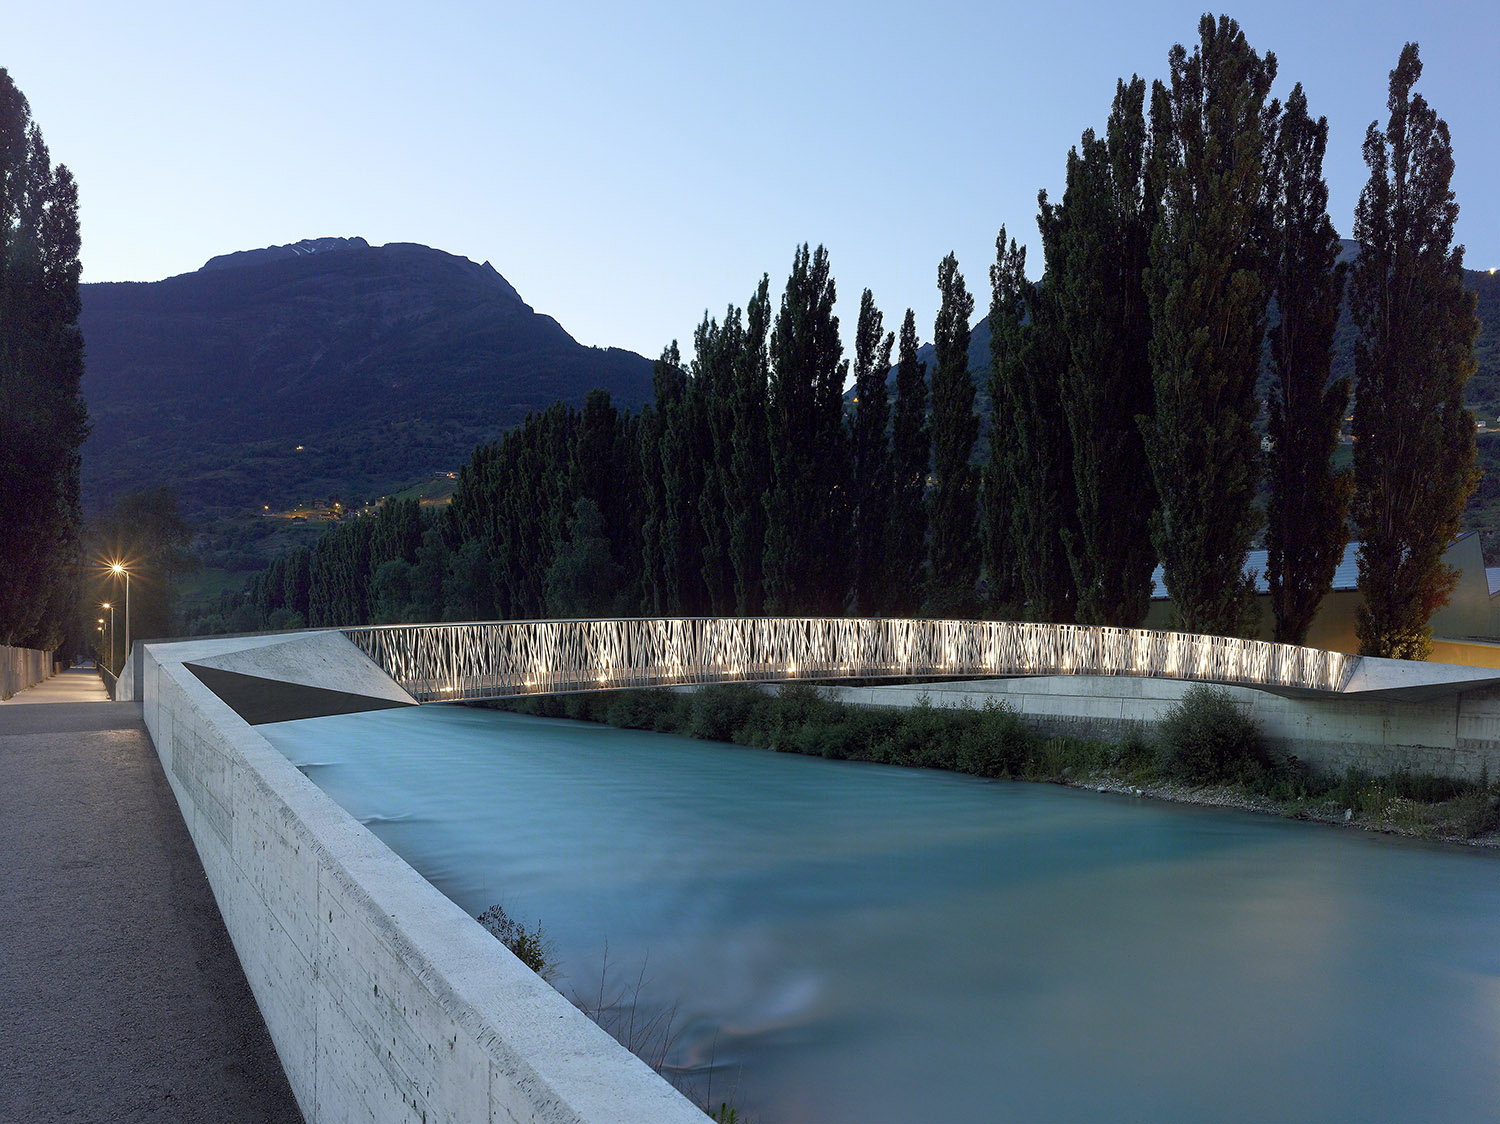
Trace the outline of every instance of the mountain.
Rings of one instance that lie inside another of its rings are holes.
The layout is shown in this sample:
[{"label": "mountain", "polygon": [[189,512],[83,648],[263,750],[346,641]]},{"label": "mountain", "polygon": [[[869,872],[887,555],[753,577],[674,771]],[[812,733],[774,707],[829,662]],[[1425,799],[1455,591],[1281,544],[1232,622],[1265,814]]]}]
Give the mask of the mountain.
[{"label": "mountain", "polygon": [[559,399],[577,404],[595,387],[607,388],[620,406],[636,407],[651,398],[651,361],[629,351],[580,346],[552,317],[537,313],[493,267],[417,244],[370,245],[362,238],[324,238],[215,257],[195,272],[155,282],[83,284],[81,324],[88,356],[83,388],[94,428],[83,450],[82,481],[85,510],[99,510],[121,492],[172,483],[189,514],[282,507],[309,496],[363,497],[466,463],[474,447]]}]

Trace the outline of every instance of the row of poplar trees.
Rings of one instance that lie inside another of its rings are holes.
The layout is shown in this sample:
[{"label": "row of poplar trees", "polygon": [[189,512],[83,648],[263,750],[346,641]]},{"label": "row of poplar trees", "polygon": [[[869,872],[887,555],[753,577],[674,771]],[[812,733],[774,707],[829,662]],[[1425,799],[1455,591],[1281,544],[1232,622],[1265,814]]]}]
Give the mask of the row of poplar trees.
[{"label": "row of poplar trees", "polygon": [[5,69],[0,69],[0,644],[54,651],[71,629],[76,635],[81,587],[78,564],[80,534],[79,485],[80,448],[89,428],[80,390],[84,352],[79,320],[80,243],[76,184],[65,165],[54,166],[26,99]]},{"label": "row of poplar trees", "polygon": [[[1351,305],[1357,326],[1354,472],[1332,468],[1351,387],[1330,379],[1332,341],[1347,281],[1322,176],[1327,120],[1311,118],[1299,84],[1283,106],[1269,97],[1276,59],[1253,51],[1232,19],[1204,17],[1195,50],[1172,49],[1169,83],[1120,82],[1104,135],[1088,131],[1069,156],[1062,200],[1039,199],[1045,281],[1027,280],[1025,250],[1001,228],[991,279],[988,455],[983,454],[969,354],[974,303],[952,254],[941,263],[931,372],[920,359],[913,313],[891,334],[867,289],[861,296],[852,363],[844,355],[827,252],[800,247],[778,306],[764,277],[746,306],[700,323],[686,365],[674,341],[655,365],[654,402],[632,416],[595,391],[580,410],[559,403],[473,456],[444,515],[424,523],[414,507],[335,529],[296,568],[313,576],[301,603],[278,599],[287,575],[268,571],[251,593],[260,612],[306,612],[309,623],[614,615],[816,614],[990,616],[1132,627],[1145,621],[1157,561],[1185,630],[1234,635],[1253,629],[1253,586],[1243,562],[1263,519],[1278,640],[1302,641],[1348,540],[1349,515],[1362,540],[1360,638],[1367,653],[1412,658],[1427,654],[1429,618],[1455,580],[1440,560],[1475,482],[1472,418],[1461,404],[1478,322],[1462,284],[1447,128],[1412,89],[1421,67],[1412,44],[1391,76],[1388,129],[1370,128],[1364,154],[1372,172],[1356,213]],[[1269,335],[1270,401],[1256,393]],[[380,520],[408,527],[398,549]],[[1262,478],[1269,479],[1268,511],[1255,504]],[[317,593],[320,556],[330,591]],[[1257,418],[1267,408],[1265,455]]]},{"label": "row of poplar trees", "polygon": [[[1157,561],[1184,630],[1238,636],[1255,630],[1254,586],[1243,560],[1263,525],[1276,640],[1302,643],[1349,540],[1349,517],[1358,536],[1362,605],[1356,627],[1365,654],[1424,659],[1430,649],[1429,617],[1449,596],[1457,575],[1441,561],[1476,482],[1473,419],[1462,403],[1478,327],[1473,296],[1462,287],[1462,248],[1453,248],[1452,154],[1446,126],[1412,88],[1421,72],[1417,46],[1408,43],[1390,77],[1388,129],[1370,125],[1363,151],[1371,172],[1353,223],[1360,250],[1350,275],[1329,217],[1322,168],[1328,123],[1312,119],[1299,83],[1283,105],[1269,97],[1277,62],[1252,50],[1232,19],[1204,17],[1194,52],[1173,47],[1168,83],[1121,82],[1104,137],[1088,131],[1069,156],[1063,201],[1039,200],[1046,283],[1026,281],[1024,251],[1001,234],[993,281],[991,394],[995,412],[984,504],[990,578],[997,598],[1036,618],[1128,627],[1144,620]],[[1347,285],[1356,329],[1353,472],[1334,470],[1333,457],[1350,397],[1349,381],[1330,379],[1333,339]],[[1265,359],[1271,376],[1265,402],[1256,391]],[[1263,479],[1270,497],[1263,514],[1255,502]],[[1265,454],[1256,424],[1264,408]]]}]

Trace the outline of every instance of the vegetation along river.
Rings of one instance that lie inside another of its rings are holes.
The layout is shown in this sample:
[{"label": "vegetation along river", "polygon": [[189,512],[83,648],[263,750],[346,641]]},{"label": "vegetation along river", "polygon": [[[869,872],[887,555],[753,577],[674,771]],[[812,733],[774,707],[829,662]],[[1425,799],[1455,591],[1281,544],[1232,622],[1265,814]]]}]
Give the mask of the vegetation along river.
[{"label": "vegetation along river", "polygon": [[261,731],[323,789],[472,916],[499,902],[529,929],[540,921],[560,963],[559,990],[597,1002],[602,974],[652,1012],[675,1007],[672,1065],[701,1094],[763,1124],[922,1124],[929,1121],[1496,1120],[1500,1098],[1500,864],[1495,853],[1048,786],[812,758],[477,709],[427,706],[262,726]]}]

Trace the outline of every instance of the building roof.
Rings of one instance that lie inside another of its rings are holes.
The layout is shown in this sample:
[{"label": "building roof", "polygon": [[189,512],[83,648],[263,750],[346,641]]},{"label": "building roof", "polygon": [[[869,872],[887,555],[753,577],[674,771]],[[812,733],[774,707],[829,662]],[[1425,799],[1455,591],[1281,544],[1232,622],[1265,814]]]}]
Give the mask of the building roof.
[{"label": "building roof", "polygon": [[[1358,588],[1358,555],[1359,543],[1350,541],[1346,547],[1342,558],[1335,571],[1330,591],[1352,591]],[[1254,572],[1256,594],[1270,593],[1267,578],[1268,552],[1263,549],[1248,552],[1243,569],[1248,574]],[[1163,567],[1159,564],[1152,572],[1153,589],[1152,600],[1167,600],[1168,595],[1163,578]],[[1494,593],[1500,580],[1500,568],[1496,568],[1490,580],[1490,591]]]}]

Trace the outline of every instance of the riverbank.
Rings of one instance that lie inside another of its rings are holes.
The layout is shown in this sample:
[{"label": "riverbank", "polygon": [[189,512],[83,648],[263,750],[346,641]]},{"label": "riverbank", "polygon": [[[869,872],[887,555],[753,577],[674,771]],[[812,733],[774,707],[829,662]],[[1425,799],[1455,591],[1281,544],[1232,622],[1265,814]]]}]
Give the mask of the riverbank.
[{"label": "riverbank", "polygon": [[1069,737],[1042,737],[1002,702],[978,708],[937,709],[921,701],[905,709],[863,707],[830,700],[809,684],[769,692],[752,686],[727,685],[692,691],[648,690],[538,697],[495,704],[507,709],[822,757],[947,770],[1000,779],[1026,780],[1210,807],[1223,807],[1337,826],[1486,848],[1500,847],[1500,784],[1467,782],[1407,772],[1372,775],[1353,768],[1338,775],[1314,769],[1290,754],[1267,749],[1252,724],[1229,715],[1232,729],[1224,729],[1223,708],[1205,691],[1197,710],[1187,709],[1175,734],[1165,723],[1154,744],[1137,735],[1118,745]]},{"label": "riverbank", "polygon": [[[1208,807],[1219,807],[1289,818],[1341,828],[1349,828],[1484,848],[1500,848],[1500,830],[1492,829],[1468,835],[1466,826],[1484,813],[1477,798],[1455,797],[1453,801],[1425,802],[1398,795],[1387,796],[1378,812],[1355,814],[1354,807],[1334,799],[1277,800],[1236,785],[1192,785],[1168,781],[1132,780],[1108,774],[1061,778],[1054,782],[1077,788]],[[1500,796],[1487,792],[1483,797],[1493,810],[1500,810]],[[1372,789],[1390,778],[1372,778],[1367,782]],[[1458,801],[1461,807],[1448,807]]]}]

